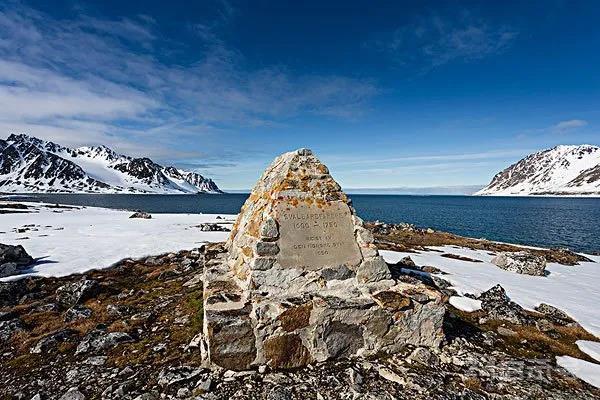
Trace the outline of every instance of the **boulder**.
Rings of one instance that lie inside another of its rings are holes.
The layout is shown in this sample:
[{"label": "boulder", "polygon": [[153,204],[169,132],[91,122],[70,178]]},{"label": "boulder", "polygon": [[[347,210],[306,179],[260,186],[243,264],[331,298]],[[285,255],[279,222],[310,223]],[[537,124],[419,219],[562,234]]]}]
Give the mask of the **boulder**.
[{"label": "boulder", "polygon": [[411,258],[410,256],[407,256],[398,261],[396,265],[402,267],[404,267],[414,269],[417,267],[415,263]]},{"label": "boulder", "polygon": [[552,323],[563,326],[568,325],[576,324],[576,321],[571,318],[568,314],[561,310],[555,307],[545,303],[542,303],[535,307],[535,310],[546,316]]},{"label": "boulder", "polygon": [[20,266],[25,266],[29,265],[35,261],[25,250],[22,245],[15,245],[17,246],[2,244],[0,242],[0,265],[5,263],[12,262]]},{"label": "boulder", "polygon": [[496,285],[480,295],[478,299],[481,301],[482,310],[486,312],[486,315],[480,319],[480,323],[484,323],[490,320],[504,320],[516,324],[528,324],[533,323],[533,319],[527,315],[522,307],[508,298],[504,289],[500,284]]},{"label": "boulder", "polygon": [[20,273],[20,270],[16,263],[10,262],[8,263],[0,264],[0,278],[5,277],[16,275]]},{"label": "boulder", "polygon": [[542,256],[538,256],[526,251],[521,251],[519,252],[504,252],[500,253],[490,261],[492,263],[501,268],[511,272],[536,276],[545,276],[546,259]]},{"label": "boulder", "polygon": [[0,321],[0,341],[6,341],[11,338],[12,334],[23,329],[23,325],[18,317],[13,319],[2,321]]},{"label": "boulder", "polygon": [[93,353],[102,352],[114,347],[120,343],[133,341],[132,340],[131,336],[123,332],[106,332],[102,330],[94,330],[85,336],[78,346],[76,350],[75,354],[88,353]]},{"label": "boulder", "polygon": [[38,354],[45,353],[54,347],[59,343],[69,341],[73,339],[77,335],[77,331],[70,329],[64,329],[49,335],[41,339],[30,351],[33,354]]},{"label": "boulder", "polygon": [[59,287],[56,291],[57,302],[63,307],[68,308],[81,303],[93,297],[98,293],[99,289],[98,283],[93,280],[83,278],[76,282],[69,283]]},{"label": "boulder", "polygon": [[12,306],[18,303],[23,296],[29,291],[27,285],[27,279],[21,279],[13,281],[5,282],[0,282],[0,307]]},{"label": "boulder", "polygon": [[35,260],[29,255],[21,245],[15,245],[17,246],[2,244],[0,242],[0,278],[20,274],[22,270],[34,263]]}]

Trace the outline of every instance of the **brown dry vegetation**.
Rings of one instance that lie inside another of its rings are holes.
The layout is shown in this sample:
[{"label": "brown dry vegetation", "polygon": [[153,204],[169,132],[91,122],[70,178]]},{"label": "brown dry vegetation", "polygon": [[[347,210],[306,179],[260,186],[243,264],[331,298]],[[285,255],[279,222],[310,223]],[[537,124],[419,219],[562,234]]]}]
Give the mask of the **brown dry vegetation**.
[{"label": "brown dry vegetation", "polygon": [[[0,350],[11,350],[16,354],[5,366],[9,372],[21,371],[25,376],[27,370],[44,364],[47,357],[28,352],[41,339],[65,329],[74,329],[79,339],[99,326],[106,326],[108,331],[127,332],[136,341],[121,344],[107,353],[107,365],[121,366],[142,364],[167,365],[175,360],[190,365],[200,364],[200,355],[198,351],[184,353],[183,348],[202,328],[202,284],[189,288],[182,285],[200,270],[192,270],[182,274],[173,263],[162,263],[158,265],[149,265],[133,261],[125,261],[118,266],[106,270],[86,272],[85,277],[100,282],[100,293],[82,305],[92,310],[91,318],[65,322],[62,311],[35,311],[42,305],[55,302],[54,293],[59,286],[81,279],[81,274],[62,278],[46,278],[38,280],[40,298],[9,308],[18,313],[26,329],[13,334],[10,343],[0,344]],[[79,340],[60,343],[54,351],[70,358],[74,357],[74,348]],[[107,305],[116,305],[123,311],[121,315],[110,314],[107,310]],[[162,349],[156,350],[156,345],[164,345]]]},{"label": "brown dry vegetation", "polygon": [[[508,335],[502,336],[503,340],[500,345],[500,349],[518,357],[533,358],[544,358],[565,355],[596,363],[598,362],[581,351],[575,342],[579,340],[598,341],[600,340],[578,325],[570,326],[554,326],[555,337],[550,336],[550,334],[542,332],[534,325],[518,325],[502,320],[492,320],[482,324],[478,322],[480,317],[484,315],[484,311],[468,312],[457,309],[448,303],[447,307],[449,311],[470,325],[475,329],[497,333],[500,326],[517,333],[513,336]],[[531,317],[540,317],[538,313],[528,312]]]},{"label": "brown dry vegetation", "polygon": [[[391,250],[409,252],[428,250],[427,247],[449,245],[493,252],[513,252],[522,251],[525,249],[520,246],[490,241],[483,239],[468,238],[456,235],[446,232],[436,231],[430,232],[420,229],[398,229],[384,235],[375,232],[374,235],[378,248],[386,250]],[[544,256],[548,262],[554,262],[566,265],[575,265],[581,261],[591,261],[587,258],[569,251],[558,249],[530,249],[526,249],[536,255]],[[373,230],[375,225],[372,223],[366,223],[367,227]]]}]

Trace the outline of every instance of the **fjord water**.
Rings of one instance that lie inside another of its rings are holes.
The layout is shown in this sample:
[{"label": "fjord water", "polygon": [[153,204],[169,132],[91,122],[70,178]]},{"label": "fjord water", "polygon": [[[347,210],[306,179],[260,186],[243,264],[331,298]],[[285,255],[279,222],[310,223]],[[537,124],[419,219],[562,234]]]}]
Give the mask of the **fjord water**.
[{"label": "fjord water", "polygon": [[[355,194],[350,196],[358,213],[363,219],[397,223],[408,222],[420,227],[429,227],[465,236],[543,247],[567,247],[576,251],[591,252],[600,251],[600,198],[515,197],[432,196],[394,195],[361,195]],[[152,213],[212,213],[237,214],[248,194],[198,195],[131,195],[111,194],[107,195],[83,194],[41,194],[24,196],[26,200],[146,211]]]}]

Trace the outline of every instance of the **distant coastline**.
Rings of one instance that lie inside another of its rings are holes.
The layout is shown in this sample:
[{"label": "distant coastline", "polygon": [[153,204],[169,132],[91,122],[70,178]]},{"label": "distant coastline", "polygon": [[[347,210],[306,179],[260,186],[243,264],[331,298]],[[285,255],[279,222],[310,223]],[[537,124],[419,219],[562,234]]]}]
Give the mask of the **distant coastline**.
[{"label": "distant coastline", "polygon": [[[471,195],[486,186],[482,184],[480,185],[469,185],[420,187],[403,187],[381,188],[343,188],[347,194],[363,194],[367,195],[371,194],[376,195]],[[249,189],[224,189],[224,192],[234,194],[249,194],[251,190]]]}]

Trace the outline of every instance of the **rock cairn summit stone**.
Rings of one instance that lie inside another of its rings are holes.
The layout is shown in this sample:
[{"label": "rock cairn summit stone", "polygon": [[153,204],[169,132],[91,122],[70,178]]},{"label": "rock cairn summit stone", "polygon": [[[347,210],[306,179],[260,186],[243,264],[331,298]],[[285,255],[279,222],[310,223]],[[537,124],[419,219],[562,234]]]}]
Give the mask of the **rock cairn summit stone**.
[{"label": "rock cairn summit stone", "polygon": [[375,246],[373,237],[356,214],[348,198],[323,164],[306,148],[280,155],[265,171],[242,208],[225,247],[227,251],[204,266],[204,326],[202,352],[206,364],[233,370],[246,370],[265,365],[272,369],[296,368],[324,360],[396,353],[407,344],[436,347],[442,339],[442,321],[444,310],[441,294],[421,284],[403,282],[392,279],[389,269]]}]

